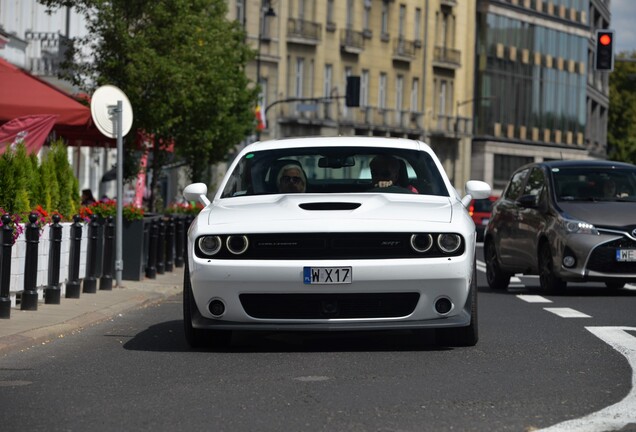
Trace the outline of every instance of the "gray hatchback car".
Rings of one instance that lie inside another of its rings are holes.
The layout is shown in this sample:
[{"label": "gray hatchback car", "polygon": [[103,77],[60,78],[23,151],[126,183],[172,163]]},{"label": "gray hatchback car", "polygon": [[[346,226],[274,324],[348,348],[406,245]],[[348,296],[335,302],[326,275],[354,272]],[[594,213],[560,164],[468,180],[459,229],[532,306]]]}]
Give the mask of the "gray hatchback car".
[{"label": "gray hatchback car", "polygon": [[507,289],[512,275],[518,273],[539,275],[541,288],[554,293],[565,289],[567,282],[601,281],[610,289],[621,289],[626,283],[636,281],[636,166],[623,162],[597,161],[549,161],[525,165],[514,172],[501,197],[495,204],[484,236],[484,248],[488,285],[495,290]]}]

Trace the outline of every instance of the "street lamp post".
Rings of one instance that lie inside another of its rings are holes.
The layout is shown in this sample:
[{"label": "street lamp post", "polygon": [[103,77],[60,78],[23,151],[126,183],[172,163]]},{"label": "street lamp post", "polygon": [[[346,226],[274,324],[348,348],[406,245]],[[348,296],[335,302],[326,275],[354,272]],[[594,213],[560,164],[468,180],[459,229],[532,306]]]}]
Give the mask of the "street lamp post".
[{"label": "street lamp post", "polygon": [[[275,17],[276,13],[272,7],[269,0],[261,0],[261,4],[259,12],[259,19],[258,42],[257,46],[256,69],[256,82],[260,89],[261,79],[261,75],[260,71],[261,65],[261,49],[265,24],[266,17]],[[262,105],[262,95],[259,89],[259,105]],[[260,140],[260,130],[257,129],[256,134],[257,141]],[[263,111],[260,115],[266,115]],[[259,109],[264,110],[262,106]]]}]

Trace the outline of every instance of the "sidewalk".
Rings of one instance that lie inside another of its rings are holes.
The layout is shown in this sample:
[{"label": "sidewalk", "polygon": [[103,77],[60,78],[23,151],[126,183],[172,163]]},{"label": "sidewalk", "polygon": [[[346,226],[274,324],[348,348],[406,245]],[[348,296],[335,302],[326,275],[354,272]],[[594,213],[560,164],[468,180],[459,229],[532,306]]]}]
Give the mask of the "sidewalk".
[{"label": "sidewalk", "polygon": [[0,319],[0,354],[27,348],[37,344],[43,344],[77,330],[107,319],[131,309],[152,304],[182,292],[184,266],[173,271],[157,275],[155,279],[145,279],[141,281],[122,281],[122,287],[113,287],[112,291],[99,291],[93,294],[81,293],[79,299],[74,299],[62,297],[59,305],[50,305],[39,301],[37,311],[22,311],[18,308],[12,308],[10,319]]}]

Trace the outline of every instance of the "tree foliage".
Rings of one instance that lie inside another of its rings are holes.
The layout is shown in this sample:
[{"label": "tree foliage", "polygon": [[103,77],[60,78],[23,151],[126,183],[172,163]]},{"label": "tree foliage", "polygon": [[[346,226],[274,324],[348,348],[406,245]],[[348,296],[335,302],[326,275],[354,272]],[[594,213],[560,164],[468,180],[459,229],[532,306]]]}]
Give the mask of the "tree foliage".
[{"label": "tree foliage", "polygon": [[[245,42],[245,33],[238,22],[226,20],[227,7],[226,0],[38,0],[42,4],[53,9],[70,6],[88,19],[89,36],[75,42],[65,69],[74,83],[87,89],[105,84],[113,84],[125,92],[131,103],[134,113],[133,130],[138,129],[153,135],[155,142],[174,140],[176,153],[187,161],[192,179],[199,182],[207,165],[224,159],[229,149],[253,132],[255,126],[253,109],[257,99],[257,88],[250,83],[245,73],[245,66],[255,53]],[[157,173],[166,160],[166,155],[156,145],[153,153],[151,170]],[[91,53],[84,59],[81,53]],[[160,176],[153,174],[153,181]]]},{"label": "tree foliage", "polygon": [[[610,73],[610,99],[608,121],[608,145],[611,159],[632,163],[636,163],[636,62],[636,51],[629,53],[622,53],[616,58],[614,70]],[[632,61],[620,61],[627,58]]]}]

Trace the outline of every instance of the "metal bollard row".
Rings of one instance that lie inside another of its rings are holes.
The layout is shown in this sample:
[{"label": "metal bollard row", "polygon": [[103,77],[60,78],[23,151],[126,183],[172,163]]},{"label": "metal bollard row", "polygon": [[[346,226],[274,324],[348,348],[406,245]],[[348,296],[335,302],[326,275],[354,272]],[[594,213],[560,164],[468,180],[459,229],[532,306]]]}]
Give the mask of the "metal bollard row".
[{"label": "metal bollard row", "polygon": [[[80,293],[96,293],[98,280],[100,290],[112,290],[115,270],[114,252],[115,248],[115,222],[112,216],[101,222],[94,214],[87,225],[86,262],[86,270],[84,278],[80,278],[80,271],[82,255],[83,219],[78,215],[74,216],[70,227],[67,277],[65,281],[60,281],[62,266],[63,227],[59,215],[55,214],[49,227],[49,241],[47,245],[48,255],[47,281],[43,288],[43,297],[45,304],[61,304],[62,283],[65,283],[65,298],[80,298]],[[174,271],[175,268],[183,267],[186,259],[187,229],[194,218],[190,216],[160,216],[147,221],[142,263],[145,277],[155,279],[156,275]],[[36,311],[38,307],[38,250],[40,246],[40,227],[37,222],[40,215],[32,212],[24,226],[25,249],[23,289],[15,294],[21,310]],[[10,319],[12,301],[11,296],[11,274],[12,250],[15,243],[13,222],[9,215],[3,215],[0,230],[0,319]]]}]

